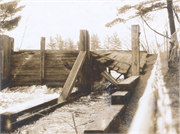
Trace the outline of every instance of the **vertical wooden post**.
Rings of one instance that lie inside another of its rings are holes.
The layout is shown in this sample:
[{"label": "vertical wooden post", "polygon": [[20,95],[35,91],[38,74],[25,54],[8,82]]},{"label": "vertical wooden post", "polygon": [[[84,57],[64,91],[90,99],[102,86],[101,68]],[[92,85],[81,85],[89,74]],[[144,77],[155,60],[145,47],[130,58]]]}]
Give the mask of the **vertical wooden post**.
[{"label": "vertical wooden post", "polygon": [[40,60],[40,78],[41,84],[42,86],[45,82],[45,70],[44,72],[45,66],[45,37],[41,37],[41,47]]},{"label": "vertical wooden post", "polygon": [[132,76],[139,76],[140,68],[140,56],[139,45],[139,41],[140,29],[139,25],[132,25],[131,28],[131,34],[132,50]]},{"label": "vertical wooden post", "polygon": [[1,87],[4,88],[10,85],[10,68],[11,64],[10,66],[11,62],[11,37],[10,37],[6,35],[1,35],[0,41],[1,45],[1,65],[2,63],[1,67],[2,79],[1,77],[2,83]]},{"label": "vertical wooden post", "polygon": [[79,45],[79,51],[86,51],[86,60],[80,72],[81,76],[80,75],[80,80],[79,91],[81,91],[83,93],[87,94],[91,92],[91,82],[90,71],[91,67],[89,66],[91,66],[90,55],[90,41],[89,32],[86,30],[80,30]]}]

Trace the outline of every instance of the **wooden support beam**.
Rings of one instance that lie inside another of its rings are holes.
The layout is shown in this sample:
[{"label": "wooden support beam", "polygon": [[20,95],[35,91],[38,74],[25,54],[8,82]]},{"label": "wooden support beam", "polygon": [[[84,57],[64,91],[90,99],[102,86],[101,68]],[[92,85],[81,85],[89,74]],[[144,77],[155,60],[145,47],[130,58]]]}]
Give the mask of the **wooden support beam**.
[{"label": "wooden support beam", "polygon": [[70,73],[66,81],[64,87],[63,85],[63,90],[59,98],[58,99],[58,103],[60,103],[68,98],[73,88],[76,81],[76,79],[81,68],[86,58],[86,52],[84,51],[80,51],[80,52],[76,60]]},{"label": "wooden support beam", "polygon": [[78,90],[83,94],[87,94],[91,92],[91,74],[92,70],[91,72],[92,66],[91,68],[90,52],[90,38],[89,34],[87,30],[80,30],[79,43],[79,51],[86,51],[86,59],[84,64],[80,72],[80,84]]},{"label": "wooden support beam", "polygon": [[40,64],[40,78],[41,84],[42,86],[45,82],[45,37],[41,37],[41,48],[40,61],[41,59]]},{"label": "wooden support beam", "polygon": [[113,84],[117,86],[118,86],[118,83],[115,78],[112,77],[107,71],[103,71],[101,74],[103,77]]},{"label": "wooden support beam", "polygon": [[1,77],[2,82],[0,83],[2,83],[1,87],[4,88],[8,86],[10,86],[10,81],[9,83],[10,79],[9,81],[10,77],[10,70],[11,64],[10,66],[11,62],[11,46],[12,44],[11,41],[12,43],[11,39],[14,39],[6,35],[2,35],[0,36],[1,54],[1,73],[2,79]]},{"label": "wooden support beam", "polygon": [[139,76],[140,68],[140,56],[139,45],[139,41],[140,29],[139,25],[132,25],[131,28],[131,34],[132,50],[132,75],[135,76]]}]

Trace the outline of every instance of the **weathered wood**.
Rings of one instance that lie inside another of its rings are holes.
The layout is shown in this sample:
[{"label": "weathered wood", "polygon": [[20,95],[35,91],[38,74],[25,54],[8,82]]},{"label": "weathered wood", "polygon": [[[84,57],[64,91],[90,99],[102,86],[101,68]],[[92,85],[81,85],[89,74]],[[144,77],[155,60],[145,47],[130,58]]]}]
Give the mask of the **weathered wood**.
[{"label": "weathered wood", "polygon": [[33,57],[29,56],[29,57],[18,56],[20,57],[12,57],[12,61],[15,62],[19,62],[26,61],[30,62],[31,61],[39,61],[40,60],[40,56],[38,57],[31,56]]},{"label": "weathered wood", "polygon": [[131,34],[132,50],[132,75],[134,76],[138,76],[140,71],[140,58],[139,45],[139,41],[140,29],[139,25],[132,25],[131,28]]},{"label": "weathered wood", "polygon": [[139,76],[132,76],[118,83],[118,87],[120,88],[119,91],[129,91],[133,89],[134,89],[134,86],[135,88],[139,80]]},{"label": "weathered wood", "polygon": [[113,69],[116,65],[117,63],[118,65],[118,61],[115,61],[107,67],[111,68],[109,69]]},{"label": "weathered wood", "polygon": [[26,60],[22,61],[24,60],[20,61],[13,61],[12,59],[13,64],[12,62],[12,65],[16,65],[19,64],[19,66],[27,65],[34,64],[39,64],[40,66],[40,60],[30,61]]},{"label": "weathered wood", "polygon": [[84,64],[80,72],[80,83],[79,88],[78,90],[84,94],[87,94],[91,92],[91,72],[92,72],[90,56],[90,38],[89,34],[87,30],[80,30],[79,43],[79,51],[86,51],[86,59]]},{"label": "weathered wood", "polygon": [[40,70],[32,70],[34,71],[30,70],[21,71],[23,70],[18,70],[10,73],[12,75],[31,75],[40,74]]},{"label": "weathered wood", "polygon": [[11,85],[12,87],[15,86],[26,86],[39,85],[41,84],[40,81],[26,81],[28,82],[20,81],[11,81]]},{"label": "weathered wood", "polygon": [[10,37],[11,45],[11,58],[14,53],[14,38]]},{"label": "weathered wood", "polygon": [[12,60],[11,69],[12,70],[16,70],[14,69],[18,67],[27,68],[32,68],[32,67],[36,68],[40,68],[40,64],[39,63],[41,62],[36,63],[32,62],[28,62],[27,64],[23,65],[20,63],[15,62],[14,64]]},{"label": "weathered wood", "polygon": [[45,69],[45,73],[50,72],[64,72],[62,71],[69,73],[70,71],[64,66],[60,67],[46,67]]},{"label": "weathered wood", "polygon": [[69,57],[55,56],[48,56],[47,55],[46,60],[74,60],[75,61],[77,57],[78,56],[72,56],[74,57],[70,56]]},{"label": "weathered wood", "polygon": [[41,37],[41,53],[40,60],[41,58],[40,69],[40,73],[41,71],[40,76],[41,84],[43,85],[45,82],[45,37]]},{"label": "weathered wood", "polygon": [[9,58],[9,52],[8,54],[9,51],[8,50],[9,46],[8,48],[9,44],[9,37],[6,35],[2,35],[2,39],[1,37],[2,40],[1,40],[3,48],[4,54],[4,77],[3,75],[4,81],[7,81],[8,77],[8,72],[9,74],[8,70]]},{"label": "weathered wood", "polygon": [[39,68],[37,67],[32,67],[20,66],[21,67],[11,68],[11,72],[10,70],[11,74],[15,74],[16,72],[25,71],[31,72],[29,71],[35,72],[39,71]]},{"label": "weathered wood", "polygon": [[46,76],[45,80],[48,81],[61,81],[59,82],[64,81],[65,82],[67,80],[68,76],[68,74],[63,74],[59,75],[46,75]]},{"label": "weathered wood", "polygon": [[129,91],[130,92],[126,91],[117,91],[111,95],[111,103],[112,105],[127,104],[129,101],[131,96],[131,92]]},{"label": "weathered wood", "polygon": [[101,74],[103,77],[113,84],[117,86],[118,84],[118,83],[107,71],[103,71]]},{"label": "weathered wood", "polygon": [[15,81],[13,82],[18,81],[25,82],[28,81],[26,82],[35,81],[39,81],[40,79],[38,75],[17,75],[16,77],[12,77],[11,81]]},{"label": "weathered wood", "polygon": [[76,81],[76,79],[81,68],[85,60],[86,56],[86,52],[82,51],[81,50],[77,58],[71,71],[68,77],[64,86],[63,85],[63,90],[59,98],[58,99],[58,103],[59,103],[67,99],[69,96]]},{"label": "weathered wood", "polygon": [[84,134],[92,134],[107,133],[111,133],[115,131],[117,131],[117,130],[119,126],[121,118],[119,117],[123,115],[125,110],[124,109],[124,105],[112,105],[106,109],[103,113],[101,113],[99,117],[84,130]]},{"label": "weathered wood", "polygon": [[45,75],[69,75],[70,71],[67,71],[62,70],[58,71],[54,71],[50,72],[45,72]]}]

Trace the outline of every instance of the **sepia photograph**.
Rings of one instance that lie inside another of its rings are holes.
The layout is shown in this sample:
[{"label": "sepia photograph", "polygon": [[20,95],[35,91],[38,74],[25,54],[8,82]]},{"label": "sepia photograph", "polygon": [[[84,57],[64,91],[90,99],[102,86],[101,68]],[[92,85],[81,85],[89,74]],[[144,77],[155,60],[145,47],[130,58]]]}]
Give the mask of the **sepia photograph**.
[{"label": "sepia photograph", "polygon": [[0,58],[0,134],[104,134],[180,134],[180,97],[179,93],[180,89],[179,81],[180,75],[180,0],[0,0],[0,47],[1,51]]}]

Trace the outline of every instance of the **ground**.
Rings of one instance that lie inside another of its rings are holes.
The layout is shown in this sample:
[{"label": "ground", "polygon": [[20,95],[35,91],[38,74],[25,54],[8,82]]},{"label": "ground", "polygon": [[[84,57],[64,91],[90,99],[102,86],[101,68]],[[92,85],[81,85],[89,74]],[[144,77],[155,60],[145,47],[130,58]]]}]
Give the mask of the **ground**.
[{"label": "ground", "polygon": [[[110,98],[110,93],[107,89],[110,83],[106,82],[98,86],[90,95],[80,98],[76,101],[57,109],[52,113],[48,115],[42,115],[42,118],[36,121],[31,124],[22,126],[15,131],[14,134],[41,134],[39,133],[48,134],[52,133],[69,134],[75,134],[77,128],[78,133],[83,133],[84,130],[88,125],[96,120],[98,116],[100,116],[103,111],[111,105]],[[127,104],[126,111],[120,123],[119,127],[116,132],[118,133],[125,134],[128,132],[130,126],[137,109],[139,100],[143,94],[146,87],[147,81],[151,75],[151,71],[155,62],[157,56],[154,55],[147,58],[147,63],[145,69],[145,74],[141,74],[139,82],[129,103]],[[169,89],[169,95],[172,103],[171,104],[173,119],[173,124],[177,129],[178,133],[179,131],[179,93],[179,70],[170,69],[165,75],[164,80],[166,84],[165,86]],[[45,93],[50,94],[55,93],[59,93],[59,89],[46,89]],[[76,121],[73,121],[73,117],[74,119]]]}]

